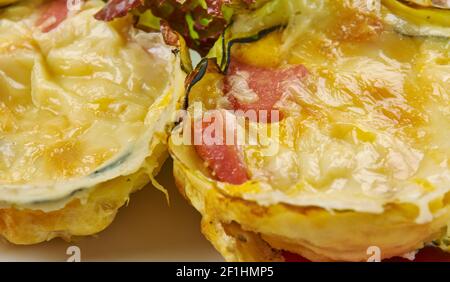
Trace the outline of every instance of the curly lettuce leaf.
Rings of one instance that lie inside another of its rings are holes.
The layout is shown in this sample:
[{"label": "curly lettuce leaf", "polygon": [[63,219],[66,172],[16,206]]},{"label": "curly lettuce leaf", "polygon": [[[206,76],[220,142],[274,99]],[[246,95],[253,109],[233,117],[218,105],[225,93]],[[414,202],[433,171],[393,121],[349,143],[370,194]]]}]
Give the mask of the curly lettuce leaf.
[{"label": "curly lettuce leaf", "polygon": [[173,30],[180,34],[186,41],[188,47],[197,51],[202,55],[206,55],[229,23],[236,10],[252,7],[263,1],[251,0],[110,0],[104,8],[95,17],[100,20],[110,21],[116,18],[124,16],[130,12],[136,15],[138,19],[137,22],[138,27],[145,29],[158,29],[160,19],[165,20]]},{"label": "curly lettuce leaf", "polygon": [[183,1],[171,0],[146,0],[145,7],[151,10],[154,15],[167,21],[173,29],[182,35],[186,40],[188,46],[202,54],[205,55],[223,31],[228,24],[232,13],[228,5],[231,3],[230,0],[187,0]]}]

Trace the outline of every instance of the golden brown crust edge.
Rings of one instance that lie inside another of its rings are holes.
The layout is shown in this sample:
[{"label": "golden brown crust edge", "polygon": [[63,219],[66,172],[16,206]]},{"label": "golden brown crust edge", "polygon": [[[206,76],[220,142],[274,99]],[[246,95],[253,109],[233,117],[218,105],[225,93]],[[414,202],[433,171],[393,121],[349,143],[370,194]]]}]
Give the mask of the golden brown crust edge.
[{"label": "golden brown crust edge", "polygon": [[[75,199],[71,201],[63,208],[59,210],[48,212],[37,210],[12,208],[0,209],[0,234],[12,243],[23,245],[34,244],[50,240],[56,237],[60,237],[69,240],[73,236],[91,235],[101,231],[107,227],[113,220],[119,208],[123,206],[127,201],[130,193],[135,190],[139,189],[146,184],[144,173],[138,177],[143,179],[135,183],[140,185],[127,186],[122,184],[127,181],[127,177],[122,177],[106,183],[99,185],[91,192],[85,203],[79,199]],[[117,188],[111,187],[117,185],[121,188]]]},{"label": "golden brown crust edge", "polygon": [[[381,259],[399,256],[423,247],[427,243],[441,236],[450,217],[449,203],[442,203],[447,207],[443,213],[427,224],[417,224],[413,221],[417,215],[417,211],[413,206],[405,205],[395,205],[387,207],[383,214],[369,214],[350,211],[336,212],[330,212],[320,208],[296,207],[280,204],[267,207],[262,207],[255,203],[227,196],[213,186],[207,187],[192,175],[187,175],[186,170],[181,162],[175,158],[174,163],[174,174],[177,185],[181,192],[202,215],[202,232],[227,261],[278,261],[283,260],[279,250],[284,250],[298,254],[312,261],[365,261],[371,256],[366,252],[370,246],[378,246],[381,251]],[[343,225],[352,226],[352,230],[346,230],[338,227]],[[244,237],[249,240],[240,240],[240,236]],[[442,201],[448,201],[448,197],[444,197]]]},{"label": "golden brown crust edge", "polygon": [[153,152],[146,161],[146,165],[134,174],[126,176],[122,176],[100,184],[94,187],[90,188],[86,197],[81,199],[75,198],[69,201],[63,208],[48,212],[36,209],[17,208],[13,207],[0,209],[0,235],[10,242],[19,245],[29,245],[51,240],[51,239],[59,237],[69,241],[72,236],[85,236],[95,234],[103,230],[111,224],[120,208],[128,203],[130,194],[140,189],[150,182],[149,174],[156,175],[167,156],[167,145],[162,143],[152,144]]},{"label": "golden brown crust edge", "polygon": [[[219,253],[223,256],[226,261],[235,262],[277,262],[284,261],[280,251],[274,249],[262,239],[260,235],[250,231],[243,230],[237,222],[225,223],[213,218],[208,218],[207,216],[203,216],[201,222],[201,230],[203,234],[212,244]],[[183,181],[180,181],[179,178],[175,177],[175,184],[186,200],[190,202],[190,199],[186,196]],[[175,176],[177,175],[174,171]]]}]

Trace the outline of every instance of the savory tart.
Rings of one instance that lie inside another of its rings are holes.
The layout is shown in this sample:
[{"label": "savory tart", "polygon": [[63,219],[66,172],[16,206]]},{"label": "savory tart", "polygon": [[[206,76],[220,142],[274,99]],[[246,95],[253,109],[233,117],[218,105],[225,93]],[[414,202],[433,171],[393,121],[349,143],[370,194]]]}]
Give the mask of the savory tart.
[{"label": "savory tart", "polygon": [[17,244],[32,244],[58,237],[69,238],[73,236],[93,234],[102,230],[110,224],[119,208],[128,202],[130,193],[139,189],[152,180],[167,156],[167,139],[174,122],[175,111],[180,106],[184,92],[184,77],[176,48],[166,44],[160,32],[146,32],[136,29],[132,18],[128,16],[109,22],[96,20],[94,16],[105,4],[101,1],[86,1],[76,9],[70,9],[65,0],[45,1],[29,0],[0,9],[0,235]]},{"label": "savory tart", "polygon": [[180,191],[202,215],[202,231],[227,261],[264,261],[283,260],[282,251],[299,254],[313,261],[366,261],[372,246],[380,249],[382,259],[413,252],[433,242],[446,246],[445,237],[450,217],[450,13],[447,1],[274,0],[266,1],[250,13],[236,15],[231,25],[191,76],[188,94],[187,112],[179,126],[174,129],[169,144],[174,163],[174,172]]}]

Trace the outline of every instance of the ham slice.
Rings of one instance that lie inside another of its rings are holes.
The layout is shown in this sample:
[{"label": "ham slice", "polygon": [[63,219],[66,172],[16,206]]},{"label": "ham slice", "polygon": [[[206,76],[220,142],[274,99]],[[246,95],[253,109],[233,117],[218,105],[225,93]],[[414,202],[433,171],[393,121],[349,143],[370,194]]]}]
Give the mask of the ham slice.
[{"label": "ham slice", "polygon": [[49,32],[56,28],[67,18],[68,14],[68,9],[67,0],[54,0],[44,5],[42,14],[38,20],[37,19],[36,25],[45,33]]},{"label": "ham slice", "polygon": [[[287,90],[287,86],[289,82],[304,79],[308,73],[307,69],[302,65],[297,65],[278,69],[258,67],[243,63],[233,58],[231,61],[224,83],[224,91],[234,110],[240,110],[247,114],[251,110],[256,112],[257,121],[264,122],[275,122],[282,118],[282,114],[278,113],[275,105],[282,97]],[[274,116],[273,111],[277,111],[278,117]]]},{"label": "ham slice", "polygon": [[205,161],[206,166],[211,169],[212,173],[219,181],[237,185],[245,183],[249,178],[246,167],[242,159],[236,140],[236,128],[229,119],[225,119],[225,112],[216,110],[214,115],[210,120],[206,121],[206,119],[194,123],[194,142],[199,144],[194,144],[195,149],[200,158]]}]

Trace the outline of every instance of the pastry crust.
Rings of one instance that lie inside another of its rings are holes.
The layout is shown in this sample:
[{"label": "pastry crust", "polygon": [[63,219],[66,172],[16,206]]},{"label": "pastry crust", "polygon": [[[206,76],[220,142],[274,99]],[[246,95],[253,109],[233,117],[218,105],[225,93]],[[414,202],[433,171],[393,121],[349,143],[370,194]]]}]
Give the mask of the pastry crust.
[{"label": "pastry crust", "polygon": [[[181,161],[178,157],[183,157],[179,151],[172,151],[174,157],[174,175],[181,192],[202,215],[202,231],[227,261],[262,261],[283,260],[278,250],[284,250],[299,254],[313,261],[366,261],[369,257],[367,251],[370,246],[380,247],[382,259],[398,256],[420,248],[445,234],[447,223],[450,219],[450,193],[441,204],[445,207],[436,218],[425,224],[417,224],[415,220],[418,214],[417,208],[410,205],[389,205],[382,214],[359,213],[352,211],[330,211],[317,207],[298,207],[279,203],[265,207],[253,202],[228,195],[218,188],[216,183],[189,169],[192,164]],[[238,232],[226,233],[223,226],[231,225],[253,239],[250,244],[240,243]]]},{"label": "pastry crust", "polygon": [[[105,4],[101,1],[86,1],[79,11],[65,11],[64,1],[34,1],[24,1],[0,11],[0,128],[0,176],[0,234],[14,244],[33,244],[59,237],[69,240],[73,236],[91,235],[103,230],[112,222],[118,210],[129,201],[129,195],[152,181],[167,157],[167,140],[174,123],[175,115],[183,100],[185,74],[182,70],[179,56],[174,53],[175,47],[167,45],[160,33],[147,33],[134,28],[131,15],[108,23],[97,21],[93,16]],[[42,15],[51,15],[62,21],[51,28],[43,27]]]},{"label": "pastry crust", "polygon": [[[263,261],[280,259],[278,251],[283,250],[299,254],[313,261],[367,261],[369,248],[373,246],[380,248],[382,259],[398,256],[421,248],[445,234],[450,217],[449,147],[444,132],[449,132],[448,99],[448,37],[406,37],[384,17],[391,12],[384,6],[378,10],[369,9],[357,1],[318,1],[309,5],[302,1],[272,1],[255,12],[238,16],[211,53],[211,59],[200,65],[200,73],[206,73],[190,87],[188,110],[194,113],[173,131],[169,145],[174,162],[174,174],[181,192],[203,216],[202,231],[228,261]],[[285,87],[277,105],[283,115],[279,122],[263,123],[250,119],[236,130],[246,133],[254,129],[271,132],[273,136],[263,137],[267,144],[277,144],[274,154],[264,154],[268,146],[243,143],[235,152],[240,155],[249,175],[248,181],[226,182],[226,173],[233,173],[243,165],[238,164],[219,174],[217,168],[225,170],[237,162],[226,161],[232,147],[224,153],[205,145],[201,156],[198,147],[183,143],[186,125],[196,121],[194,106],[201,103],[203,113],[225,109],[232,117],[236,106],[252,108],[260,101],[265,107],[271,94]],[[253,100],[236,103],[236,89],[228,85],[238,75],[239,85],[247,98],[251,92]],[[247,245],[239,240],[240,232],[252,238]],[[433,99],[431,85],[439,88],[439,98]],[[284,72],[291,75],[285,80],[279,78]],[[225,232],[229,225],[237,232]]]}]

